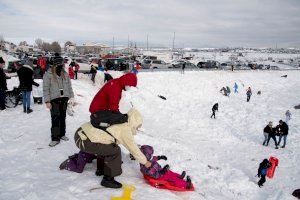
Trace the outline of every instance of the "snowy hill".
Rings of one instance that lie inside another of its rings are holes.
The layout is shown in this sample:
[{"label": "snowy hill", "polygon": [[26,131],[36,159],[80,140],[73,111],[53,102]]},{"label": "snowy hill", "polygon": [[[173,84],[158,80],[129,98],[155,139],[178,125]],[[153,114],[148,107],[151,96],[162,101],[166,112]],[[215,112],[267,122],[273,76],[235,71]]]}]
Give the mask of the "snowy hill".
[{"label": "snowy hill", "polygon": [[[123,174],[116,179],[125,184],[134,184],[136,189],[133,194],[133,199],[140,200],[158,199],[163,200],[186,199],[190,200],[209,199],[262,199],[294,199],[290,194],[296,189],[300,188],[300,145],[300,111],[292,108],[300,102],[300,71],[256,71],[226,72],[222,71],[212,72],[196,71],[187,72],[183,75],[178,72],[150,72],[138,74],[138,89],[134,92],[124,92],[121,102],[121,111],[126,112],[130,107],[130,102],[141,112],[144,118],[143,131],[136,136],[137,143],[153,145],[156,155],[165,154],[169,159],[163,162],[170,164],[172,170],[180,172],[185,169],[191,177],[196,188],[195,192],[178,193],[154,188],[145,183],[139,171],[139,164],[135,161],[131,161],[126,150],[122,148]],[[89,120],[89,104],[98,90],[97,86],[92,86],[91,81],[82,77],[72,82],[78,104],[75,108],[75,115],[67,118],[67,135],[71,140],[67,142],[62,141],[59,145],[53,148],[47,147],[50,140],[50,114],[44,105],[33,105],[34,112],[30,114],[23,114],[21,106],[0,112],[0,199],[7,200],[56,200],[67,199],[78,200],[82,199],[89,200],[95,199],[108,200],[112,196],[117,196],[121,194],[121,190],[108,189],[100,187],[101,178],[95,176],[96,162],[87,165],[82,174],[59,170],[60,163],[78,150],[72,139],[76,129],[83,123]],[[287,109],[291,110],[292,116],[286,149],[275,149],[272,140],[268,147],[262,146],[263,138],[263,129],[270,120],[276,125],[280,119],[284,119],[284,114]],[[263,188],[257,187],[257,169],[260,162],[271,155],[279,158],[279,165],[273,179],[268,179]],[[221,95],[219,91],[225,85],[232,87],[235,81],[239,86],[239,94],[232,94],[229,98]],[[216,113],[217,119],[210,119],[211,107],[215,102],[219,102],[219,112]],[[253,95],[250,102],[246,102],[245,90],[249,85],[253,90]],[[18,82],[13,78],[7,81],[10,88]],[[157,95],[164,95],[168,100],[161,100]],[[283,74],[288,74],[287,78],[281,78]],[[259,89],[263,94],[255,95]],[[94,187],[101,188],[89,192]]]}]

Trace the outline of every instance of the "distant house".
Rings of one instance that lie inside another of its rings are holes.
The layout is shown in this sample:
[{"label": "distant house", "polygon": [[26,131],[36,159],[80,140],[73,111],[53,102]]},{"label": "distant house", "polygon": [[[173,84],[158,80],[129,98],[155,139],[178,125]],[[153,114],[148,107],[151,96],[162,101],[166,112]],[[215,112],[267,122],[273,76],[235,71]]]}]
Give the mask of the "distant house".
[{"label": "distant house", "polygon": [[79,53],[84,54],[90,53],[97,54],[102,54],[106,52],[110,47],[106,45],[102,44],[101,44],[88,43],[84,44],[80,46],[76,46],[76,49]]}]

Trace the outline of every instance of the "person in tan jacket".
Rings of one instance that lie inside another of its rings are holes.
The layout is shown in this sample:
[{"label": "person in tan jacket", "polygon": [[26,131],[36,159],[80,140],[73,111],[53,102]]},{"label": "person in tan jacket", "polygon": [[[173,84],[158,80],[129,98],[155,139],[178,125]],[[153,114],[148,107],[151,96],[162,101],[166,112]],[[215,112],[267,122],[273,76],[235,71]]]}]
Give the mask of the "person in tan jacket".
[{"label": "person in tan jacket", "polygon": [[120,144],[124,146],[134,157],[139,163],[146,166],[147,168],[151,166],[151,164],[144,155],[139,148],[134,139],[134,135],[137,133],[137,129],[142,126],[142,115],[135,109],[133,108],[127,113],[128,117],[128,122],[120,124],[116,124],[111,126],[106,129],[106,131],[93,127],[90,122],[83,124],[76,132],[74,137],[76,145],[80,150],[87,153],[96,155],[103,158],[101,163],[97,162],[97,167],[100,172],[98,170],[98,175],[104,175],[101,185],[105,187],[114,188],[118,188],[122,187],[122,184],[114,180],[114,177],[121,175],[122,172],[121,163],[122,165]]}]

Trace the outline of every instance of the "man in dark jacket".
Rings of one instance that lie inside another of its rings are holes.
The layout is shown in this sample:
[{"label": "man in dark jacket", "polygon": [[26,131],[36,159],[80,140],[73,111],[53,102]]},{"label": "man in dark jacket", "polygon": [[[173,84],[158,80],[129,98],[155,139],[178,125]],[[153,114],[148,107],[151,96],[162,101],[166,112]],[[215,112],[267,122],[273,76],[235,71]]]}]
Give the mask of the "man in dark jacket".
[{"label": "man in dark jacket", "polygon": [[6,76],[3,70],[3,68],[5,64],[5,62],[1,56],[0,58],[0,110],[4,110],[5,108],[5,92],[7,89]]},{"label": "man in dark jacket", "polygon": [[260,179],[258,183],[259,188],[260,187],[264,185],[262,184],[264,184],[266,180],[265,177],[267,173],[267,170],[270,166],[271,168],[271,163],[266,159],[264,159],[260,164],[258,169],[258,173],[257,175]]},{"label": "man in dark jacket", "polygon": [[215,111],[218,111],[218,103],[217,103],[213,105],[212,110],[212,114],[210,118],[212,118],[214,115],[214,118],[216,118],[215,115]]},{"label": "man in dark jacket", "polygon": [[23,106],[23,112],[28,114],[32,112],[33,111],[30,107],[32,85],[34,85],[38,87],[39,85],[38,83],[34,82],[33,77],[33,71],[31,67],[27,65],[21,66],[19,66],[16,62],[15,64],[16,69],[17,67],[17,72],[19,79],[19,88],[22,94]]},{"label": "man in dark jacket", "polygon": [[281,120],[279,122],[280,134],[278,144],[279,146],[282,138],[283,136],[283,140],[284,142],[282,148],[285,148],[286,142],[287,137],[289,128],[287,124]]}]

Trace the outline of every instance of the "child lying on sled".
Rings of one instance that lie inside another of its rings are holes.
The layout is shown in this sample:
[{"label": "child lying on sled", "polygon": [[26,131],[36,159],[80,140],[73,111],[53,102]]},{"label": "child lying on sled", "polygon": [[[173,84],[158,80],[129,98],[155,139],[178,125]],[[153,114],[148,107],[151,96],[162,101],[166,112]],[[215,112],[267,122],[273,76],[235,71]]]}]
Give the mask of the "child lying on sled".
[{"label": "child lying on sled", "polygon": [[140,164],[140,170],[143,174],[158,180],[166,181],[171,185],[180,188],[184,188],[188,189],[192,188],[192,184],[191,179],[188,175],[185,182],[184,178],[187,173],[184,171],[180,174],[171,171],[169,165],[166,165],[162,168],[160,164],[156,161],[163,159],[163,160],[167,160],[167,157],[163,155],[161,156],[152,156],[154,152],[153,147],[148,145],[144,145],[140,148],[146,157],[152,164],[150,168],[146,168],[144,165]]}]

